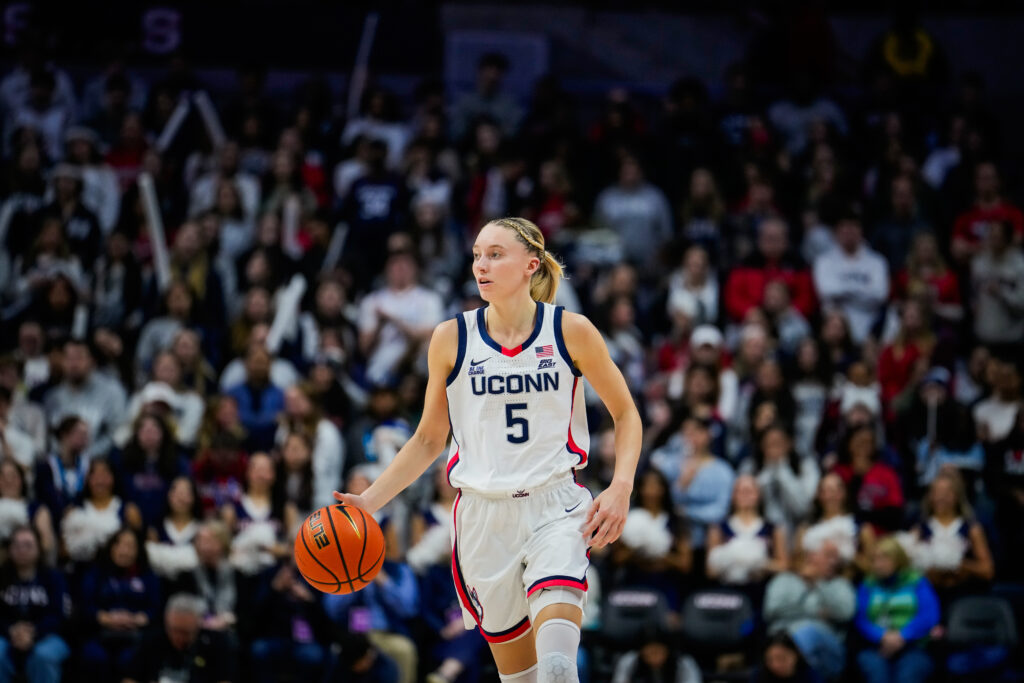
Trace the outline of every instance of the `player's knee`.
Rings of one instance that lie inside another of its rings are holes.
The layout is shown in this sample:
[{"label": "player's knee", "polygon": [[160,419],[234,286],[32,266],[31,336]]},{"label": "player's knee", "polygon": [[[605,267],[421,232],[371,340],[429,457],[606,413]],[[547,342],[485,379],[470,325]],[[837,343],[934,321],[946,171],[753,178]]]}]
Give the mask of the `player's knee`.
[{"label": "player's knee", "polygon": [[576,658],[580,640],[580,629],[573,621],[555,618],[544,621],[536,631],[536,644],[538,660],[538,683],[579,683],[576,663]]},{"label": "player's knee", "polygon": [[537,683],[579,683],[576,662],[565,654],[560,652],[552,652],[545,655],[538,663]]}]

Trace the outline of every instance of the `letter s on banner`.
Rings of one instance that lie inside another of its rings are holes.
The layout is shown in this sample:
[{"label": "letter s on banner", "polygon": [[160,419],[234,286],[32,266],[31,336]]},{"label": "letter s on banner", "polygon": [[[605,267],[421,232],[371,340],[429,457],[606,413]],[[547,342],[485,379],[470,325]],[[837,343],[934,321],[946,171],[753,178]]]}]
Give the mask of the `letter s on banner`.
[{"label": "letter s on banner", "polygon": [[142,16],[142,45],[144,50],[152,54],[164,55],[172,52],[179,48],[182,42],[182,19],[181,14],[178,10],[167,7],[155,7],[145,11]]}]

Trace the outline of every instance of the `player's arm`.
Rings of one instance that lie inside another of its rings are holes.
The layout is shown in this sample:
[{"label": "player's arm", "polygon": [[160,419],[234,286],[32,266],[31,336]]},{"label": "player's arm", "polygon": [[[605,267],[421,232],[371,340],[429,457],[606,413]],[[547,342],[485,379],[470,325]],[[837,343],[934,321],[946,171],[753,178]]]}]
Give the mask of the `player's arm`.
[{"label": "player's arm", "polygon": [[601,334],[587,318],[581,315],[565,312],[562,319],[564,337],[567,350],[575,365],[584,375],[603,402],[614,422],[615,430],[615,464],[612,482],[608,489],[596,498],[583,531],[592,546],[601,547],[617,539],[624,524],[642,444],[642,423],[631,394],[623,376],[611,358]]},{"label": "player's arm", "polygon": [[413,482],[431,465],[447,444],[449,430],[446,379],[455,364],[458,342],[457,324],[453,319],[436,326],[431,339],[428,354],[429,374],[424,403],[424,410],[416,431],[374,483],[360,496],[335,492],[335,498],[341,502],[355,505],[371,513],[377,511]]}]

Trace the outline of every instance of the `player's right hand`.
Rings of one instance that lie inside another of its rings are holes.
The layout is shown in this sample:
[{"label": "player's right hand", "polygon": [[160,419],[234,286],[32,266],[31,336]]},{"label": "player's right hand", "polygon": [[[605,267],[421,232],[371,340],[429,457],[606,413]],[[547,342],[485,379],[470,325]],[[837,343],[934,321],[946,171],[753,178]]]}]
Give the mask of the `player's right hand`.
[{"label": "player's right hand", "polygon": [[334,498],[340,503],[355,506],[372,515],[374,511],[368,503],[361,495],[342,493],[338,491],[334,491],[333,494]]}]

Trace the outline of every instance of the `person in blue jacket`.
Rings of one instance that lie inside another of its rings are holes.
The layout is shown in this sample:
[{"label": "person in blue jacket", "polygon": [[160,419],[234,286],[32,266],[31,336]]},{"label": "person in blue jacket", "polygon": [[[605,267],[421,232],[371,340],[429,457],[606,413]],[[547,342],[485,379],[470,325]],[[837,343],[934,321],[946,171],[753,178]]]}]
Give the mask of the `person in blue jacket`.
[{"label": "person in blue jacket", "polygon": [[380,571],[369,585],[355,593],[345,594],[333,594],[324,596],[324,607],[331,620],[343,630],[347,625],[349,632],[364,633],[374,647],[395,662],[400,670],[402,683],[411,683],[415,678],[417,667],[417,647],[410,637],[406,621],[419,614],[420,599],[417,579],[409,565],[403,562],[386,559]]},{"label": "person in blue jacket", "polygon": [[124,527],[114,534],[97,559],[99,564],[84,577],[81,590],[81,610],[87,639],[81,649],[81,666],[98,680],[120,680],[147,628],[156,617],[160,608],[160,596],[158,578],[149,569],[146,551],[138,534],[130,528]]},{"label": "person in blue jacket", "polygon": [[15,661],[24,662],[24,676],[29,683],[57,683],[61,680],[62,664],[71,652],[62,636],[62,631],[70,614],[71,604],[65,581],[60,573],[43,565],[41,559],[40,542],[36,531],[28,525],[15,527],[8,541],[8,560],[0,570],[0,682],[5,683],[13,679],[17,668]]},{"label": "person in blue jacket", "polygon": [[910,568],[908,556],[895,538],[887,537],[878,542],[872,554],[871,571],[860,586],[857,597],[857,610],[854,624],[859,634],[869,645],[857,655],[857,663],[865,683],[900,683],[912,681],[922,683],[928,680],[934,668],[934,663],[925,648],[931,631],[939,623],[940,615],[938,598],[926,578]]}]

